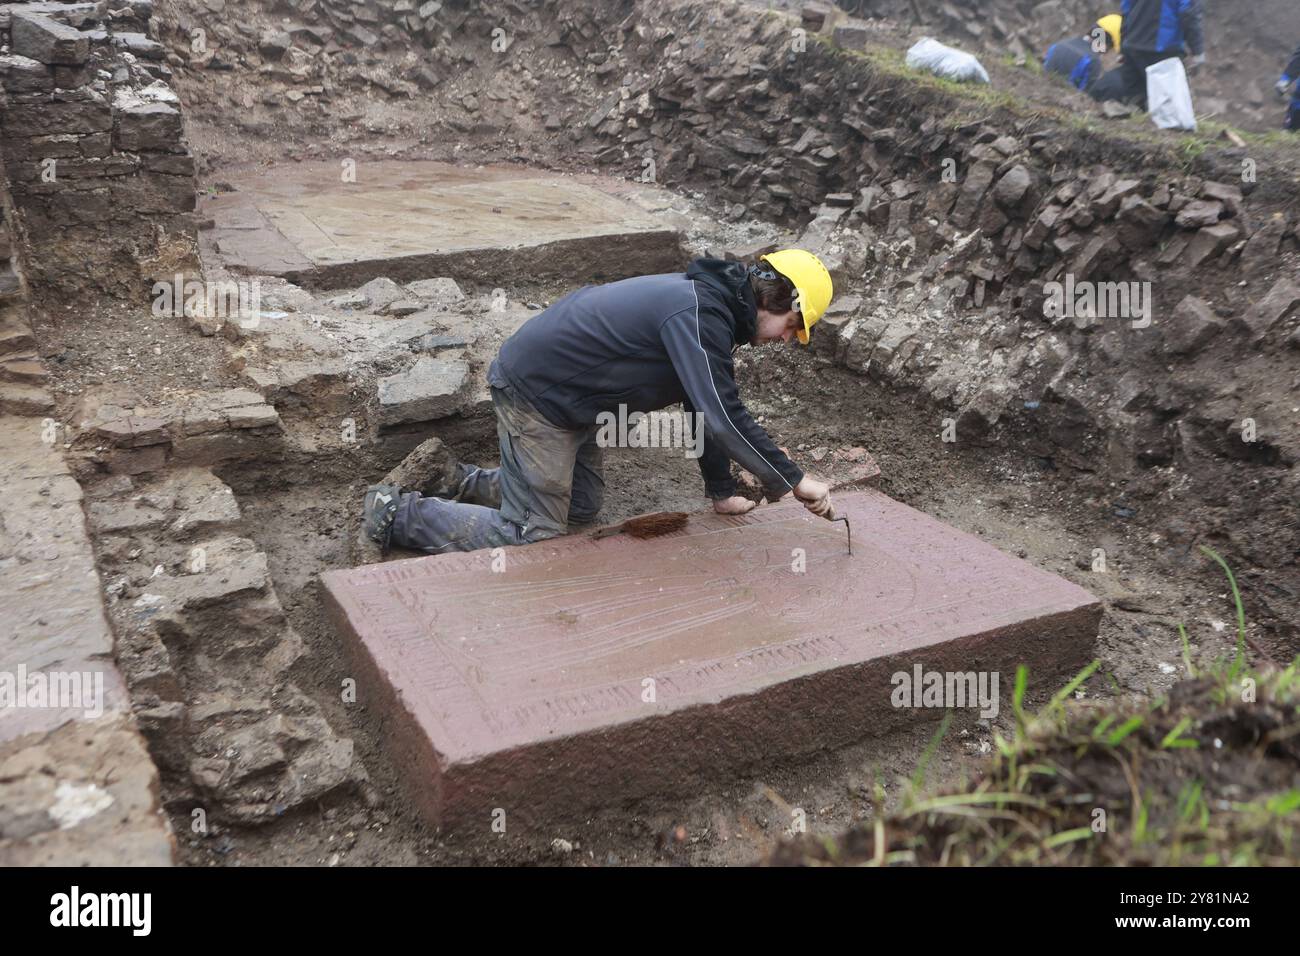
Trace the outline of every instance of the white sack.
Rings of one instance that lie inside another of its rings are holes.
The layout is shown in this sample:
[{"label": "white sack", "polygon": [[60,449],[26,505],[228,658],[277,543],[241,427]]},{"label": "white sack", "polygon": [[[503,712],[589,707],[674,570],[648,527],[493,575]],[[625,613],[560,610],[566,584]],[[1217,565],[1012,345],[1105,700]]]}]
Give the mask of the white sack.
[{"label": "white sack", "polygon": [[977,82],[986,84],[990,82],[989,76],[975,56],[947,46],[929,37],[925,37],[912,46],[907,53],[905,62],[909,67],[926,70],[940,77],[960,82]]},{"label": "white sack", "polygon": [[1146,68],[1148,111],[1156,126],[1165,129],[1195,130],[1197,127],[1190,90],[1182,61],[1177,57],[1170,57]]}]

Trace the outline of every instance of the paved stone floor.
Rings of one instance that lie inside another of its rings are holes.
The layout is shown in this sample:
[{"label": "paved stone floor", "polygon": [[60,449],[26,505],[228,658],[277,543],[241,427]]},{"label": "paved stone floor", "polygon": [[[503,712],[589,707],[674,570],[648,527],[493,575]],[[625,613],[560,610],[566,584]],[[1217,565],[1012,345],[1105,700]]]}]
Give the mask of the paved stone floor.
[{"label": "paved stone floor", "polygon": [[579,179],[513,167],[462,168],[434,162],[366,162],[356,166],[355,181],[346,181],[339,163],[313,163],[244,173],[230,177],[236,191],[209,197],[201,207],[213,225],[204,235],[206,250],[233,272],[280,276],[305,285],[336,287],[384,276],[402,281],[441,275],[492,283],[523,279],[587,277],[591,281],[672,270],[682,265],[677,232],[669,222],[620,195],[627,186],[590,177]]},{"label": "paved stone floor", "polygon": [[104,613],[101,592],[83,512],[81,488],[68,471],[54,432],[39,418],[0,416],[0,438],[6,450],[0,469],[0,594],[4,595],[4,632],[0,639],[0,865],[168,864],[173,850],[170,829],[158,806],[158,775],[133,720],[123,680],[113,660],[113,637]]},{"label": "paved stone floor", "polygon": [[496,807],[538,819],[652,793],[687,792],[750,766],[859,740],[917,716],[891,704],[892,674],[913,669],[998,672],[1007,707],[1016,664],[1026,663],[1036,679],[1071,673],[1090,658],[1101,607],[1088,592],[872,490],[836,495],[837,508],[852,520],[854,554],[849,556],[844,526],[813,517],[796,502],[770,504],[742,518],[694,515],[684,531],[653,540],[570,536],[519,549],[413,559],[323,575],[328,604],[353,659],[367,704],[386,711],[397,765],[407,768],[412,796],[434,822],[486,822]]}]

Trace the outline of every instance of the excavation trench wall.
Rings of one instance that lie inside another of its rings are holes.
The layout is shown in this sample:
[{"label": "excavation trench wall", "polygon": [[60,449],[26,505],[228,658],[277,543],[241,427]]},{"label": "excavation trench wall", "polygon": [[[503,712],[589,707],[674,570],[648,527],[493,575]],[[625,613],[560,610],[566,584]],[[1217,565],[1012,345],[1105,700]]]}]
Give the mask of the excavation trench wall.
[{"label": "excavation trench wall", "polygon": [[0,4],[0,43],[8,49],[0,59],[0,152],[28,244],[29,279],[46,294],[109,293],[124,296],[141,295],[155,279],[193,266],[194,225],[186,216],[195,206],[194,162],[184,141],[179,101],[169,85],[170,69],[163,60],[163,47],[151,37],[152,0],[133,0],[114,7],[103,1],[74,3],[40,2]]}]

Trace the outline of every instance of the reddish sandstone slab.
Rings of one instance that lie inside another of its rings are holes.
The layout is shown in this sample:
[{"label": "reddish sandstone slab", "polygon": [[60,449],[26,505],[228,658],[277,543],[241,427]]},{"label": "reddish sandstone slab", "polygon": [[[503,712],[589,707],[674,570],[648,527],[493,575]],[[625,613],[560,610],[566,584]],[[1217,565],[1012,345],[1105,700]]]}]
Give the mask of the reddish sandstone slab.
[{"label": "reddish sandstone slab", "polygon": [[[1016,664],[1027,663],[1038,687],[1085,664],[1096,636],[1101,607],[1089,593],[876,492],[838,494],[836,508],[852,520],[854,555],[848,557],[843,524],[827,524],[792,501],[764,507],[741,519],[699,514],[682,532],[652,540],[571,536],[499,553],[496,572],[492,552],[419,558],[322,575],[328,603],[362,685],[362,702],[383,712],[389,745],[417,803],[433,822],[486,824],[498,806],[526,819],[580,813],[583,809],[653,793],[683,793],[769,760],[843,745],[917,717],[890,704],[890,674],[921,662],[927,669],[1000,671],[1007,701]],[[793,570],[801,551],[807,571]]]}]

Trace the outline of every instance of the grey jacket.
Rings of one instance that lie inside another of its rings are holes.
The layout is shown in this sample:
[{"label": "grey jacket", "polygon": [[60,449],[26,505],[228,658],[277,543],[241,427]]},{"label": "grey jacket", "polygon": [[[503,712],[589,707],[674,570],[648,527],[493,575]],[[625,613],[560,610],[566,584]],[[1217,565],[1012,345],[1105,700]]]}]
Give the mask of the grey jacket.
[{"label": "grey jacket", "polygon": [[779,450],[742,404],[734,377],[732,348],[754,341],[757,311],[743,264],[710,259],[696,259],[684,273],[645,276],[579,289],[530,319],[504,343],[488,374],[491,384],[508,384],[554,425],[576,430],[593,426],[601,412],[648,412],[681,402],[686,412],[704,416],[704,449],[699,461],[708,496],[719,499],[736,493],[729,462],[734,461],[758,477],[770,498],[791,491],[804,473]]}]

